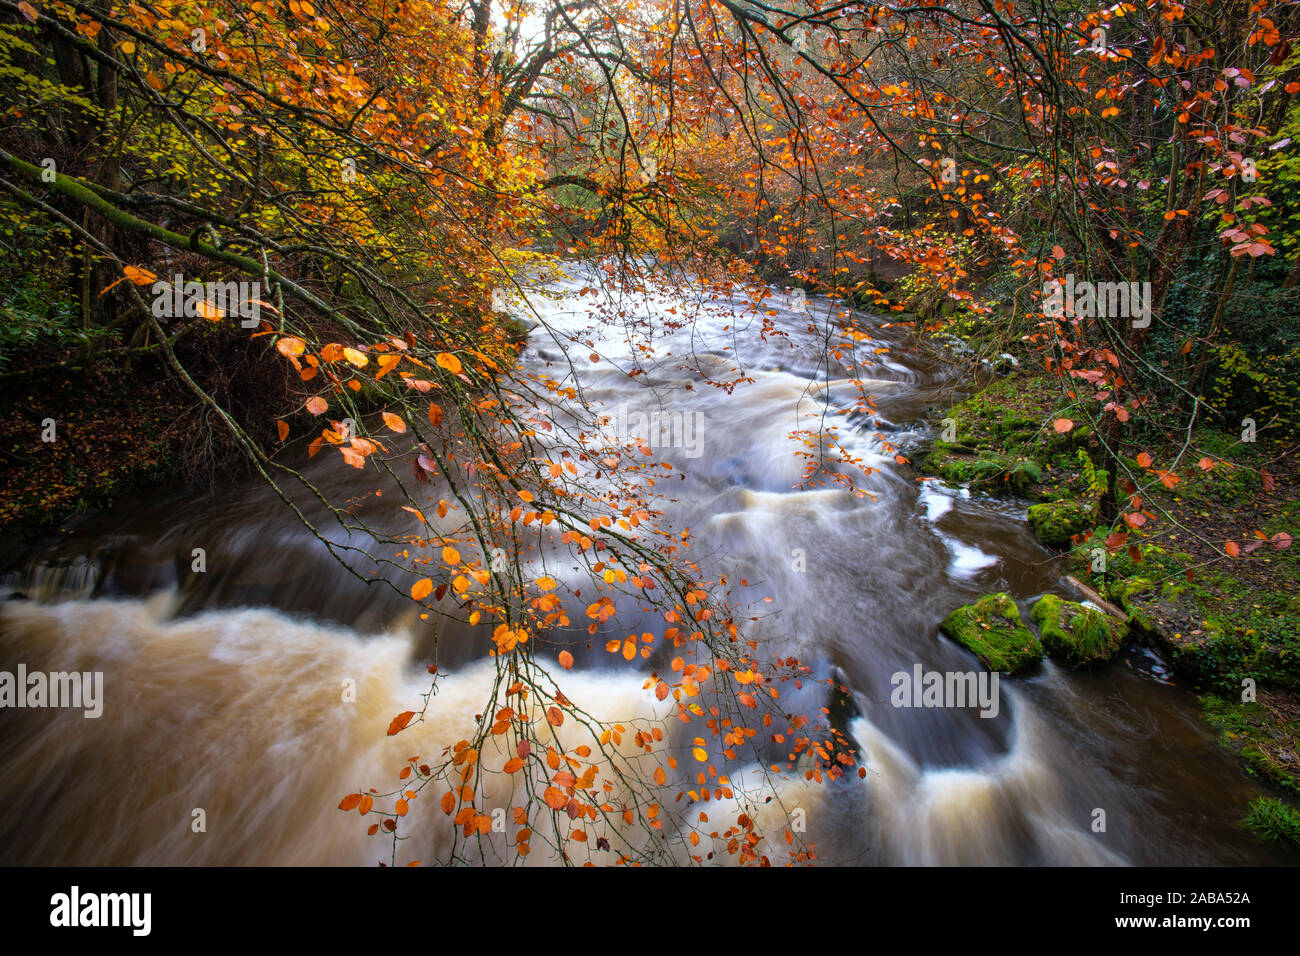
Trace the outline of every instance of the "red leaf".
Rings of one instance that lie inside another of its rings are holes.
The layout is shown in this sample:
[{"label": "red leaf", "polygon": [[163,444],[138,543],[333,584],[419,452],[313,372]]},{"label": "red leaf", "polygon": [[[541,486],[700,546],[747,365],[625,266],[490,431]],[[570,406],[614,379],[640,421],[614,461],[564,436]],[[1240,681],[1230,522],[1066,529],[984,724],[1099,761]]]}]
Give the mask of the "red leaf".
[{"label": "red leaf", "polygon": [[1054,423],[1054,428],[1057,433],[1064,434],[1070,431],[1074,426],[1074,422],[1067,418],[1059,418]]}]

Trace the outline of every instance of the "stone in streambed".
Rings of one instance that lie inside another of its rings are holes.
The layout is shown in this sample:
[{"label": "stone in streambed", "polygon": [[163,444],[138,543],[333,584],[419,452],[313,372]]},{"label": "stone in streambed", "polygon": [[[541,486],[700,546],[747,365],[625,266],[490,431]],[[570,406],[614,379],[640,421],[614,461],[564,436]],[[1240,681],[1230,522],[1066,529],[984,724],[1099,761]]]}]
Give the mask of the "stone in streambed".
[{"label": "stone in streambed", "polygon": [[1071,664],[1088,666],[1104,663],[1112,658],[1122,645],[1129,629],[1126,624],[1098,610],[1051,595],[1046,595],[1036,602],[1031,611],[1032,619],[1039,624],[1042,644],[1050,654]]},{"label": "stone in streambed", "polygon": [[974,652],[981,662],[991,670],[1012,674],[1041,659],[1043,655],[1043,648],[1037,637],[1023,624],[1016,603],[1004,592],[983,597],[974,604],[957,608],[940,625],[945,633]]}]

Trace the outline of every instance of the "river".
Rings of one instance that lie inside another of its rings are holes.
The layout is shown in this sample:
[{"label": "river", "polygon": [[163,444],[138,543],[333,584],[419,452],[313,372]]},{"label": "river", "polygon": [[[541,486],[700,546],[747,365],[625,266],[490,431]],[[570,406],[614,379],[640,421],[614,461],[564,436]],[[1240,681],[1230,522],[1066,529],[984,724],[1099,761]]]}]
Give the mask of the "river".
[{"label": "river", "polygon": [[[1049,660],[1025,676],[1001,681],[998,715],[982,718],[976,708],[901,708],[890,705],[892,674],[980,670],[974,656],[938,632],[947,612],[988,592],[1008,590],[1026,613],[1035,596],[1049,592],[1075,597],[1061,582],[1062,562],[1037,544],[1024,521],[1027,502],[977,496],[919,478],[893,455],[910,454],[931,436],[930,414],[972,385],[958,362],[882,316],[855,315],[868,336],[842,359],[828,358],[827,340],[842,318],[830,302],[778,292],[757,308],[743,296],[714,298],[695,290],[592,294],[600,274],[575,273],[529,299],[544,324],[531,332],[523,367],[580,386],[586,399],[634,432],[651,418],[678,426],[678,442],[654,452],[674,468],[655,490],[666,523],[694,535],[693,553],[708,573],[745,581],[731,596],[756,608],[745,628],[764,654],[796,656],[822,678],[834,674],[853,691],[849,731],[868,772],[823,785],[782,784],[781,804],[799,808],[820,862],[849,864],[1180,865],[1269,863],[1271,855],[1234,824],[1258,789],[1216,745],[1190,694],[1138,647],[1099,673],[1071,671]],[[342,794],[384,783],[409,754],[431,754],[460,738],[486,699],[493,675],[482,634],[444,627],[435,644],[442,677],[427,721],[394,738],[384,728],[428,690],[433,631],[399,595],[342,570],[263,483],[247,478],[200,493],[179,489],[128,496],[108,512],[82,517],[5,579],[12,596],[0,613],[0,669],[103,671],[106,709],[98,720],[71,710],[0,710],[0,864],[372,864],[386,856],[353,815],[335,809]],[[562,677],[566,695],[603,719],[650,719],[665,712],[642,685],[653,661],[629,663],[574,638],[575,669]],[[376,481],[327,454],[308,461],[301,443],[282,453],[332,499],[362,498]],[[868,468],[853,491],[832,481],[805,484],[806,450],[837,475],[855,471],[795,433],[832,434],[842,450]],[[434,861],[449,823],[431,803],[412,815],[406,857]],[[382,497],[360,505],[379,524],[401,517]],[[335,532],[334,543],[365,546],[358,533]],[[593,322],[596,309],[621,314],[626,323]],[[861,405],[853,377],[863,381],[875,407]],[[190,570],[194,548],[204,549],[206,570]],[[654,327],[649,345],[627,326]],[[561,584],[582,587],[576,568]],[[811,688],[798,702],[822,705]]]}]

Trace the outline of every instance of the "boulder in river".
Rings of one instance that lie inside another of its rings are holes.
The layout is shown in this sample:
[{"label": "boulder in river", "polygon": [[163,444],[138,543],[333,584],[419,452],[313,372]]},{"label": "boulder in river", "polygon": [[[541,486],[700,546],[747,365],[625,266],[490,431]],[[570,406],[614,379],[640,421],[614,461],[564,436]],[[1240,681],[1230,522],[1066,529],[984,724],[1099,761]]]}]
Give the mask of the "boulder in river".
[{"label": "boulder in river", "polygon": [[1042,644],[1050,654],[1075,665],[1094,665],[1108,662],[1119,649],[1128,633],[1127,624],[1097,609],[1052,595],[1045,595],[1032,607],[1031,616],[1039,625]]},{"label": "boulder in river", "polygon": [[1019,611],[1014,601],[1004,592],[983,597],[974,604],[961,607],[951,613],[941,625],[943,631],[972,651],[987,668],[1009,674],[1019,671],[1042,658],[1044,649],[1038,638],[1022,623]]}]

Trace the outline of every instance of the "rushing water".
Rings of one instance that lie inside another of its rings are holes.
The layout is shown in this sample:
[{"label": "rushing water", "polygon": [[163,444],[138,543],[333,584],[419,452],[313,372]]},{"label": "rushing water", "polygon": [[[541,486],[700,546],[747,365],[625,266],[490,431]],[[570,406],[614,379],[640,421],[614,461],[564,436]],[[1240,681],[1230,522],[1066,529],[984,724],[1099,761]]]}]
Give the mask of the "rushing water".
[{"label": "rushing water", "polygon": [[[551,287],[552,297],[531,300],[546,324],[532,333],[524,364],[573,385],[634,434],[652,412],[679,429],[676,447],[654,449],[675,468],[657,487],[666,524],[694,535],[693,553],[707,573],[746,581],[731,596],[757,608],[747,632],[765,655],[793,656],[850,686],[857,715],[846,724],[869,772],[827,785],[779,784],[777,805],[801,808],[822,862],[877,864],[1214,864],[1270,862],[1270,856],[1233,824],[1258,789],[1215,747],[1188,691],[1153,678],[1150,658],[1135,650],[1100,673],[1073,672],[1049,661],[1023,678],[1002,680],[999,711],[893,708],[890,676],[899,671],[978,671],[974,656],[939,633],[938,624],[951,609],[990,591],[1008,590],[1026,610],[1042,592],[1064,593],[1059,560],[1036,545],[1024,522],[1024,503],[987,499],[917,479],[884,442],[908,451],[929,437],[926,416],[964,386],[954,365],[882,318],[860,316],[872,336],[855,348],[862,367],[827,358],[828,302],[810,301],[812,319],[779,295],[755,312],[746,301],[693,302],[690,296],[631,296],[616,306],[659,327],[652,352],[617,327],[594,327],[588,274]],[[357,864],[386,857],[353,816],[334,809],[341,794],[385,783],[411,754],[432,755],[463,737],[492,690],[483,634],[423,624],[398,592],[362,580],[375,567],[349,553],[361,577],[344,572],[266,487],[250,479],[204,495],[138,496],[87,520],[30,559],[8,582],[24,598],[7,601],[0,619],[0,670],[103,671],[106,709],[98,720],[70,710],[0,710],[0,863]],[[567,696],[603,720],[652,720],[667,712],[642,685],[651,662],[624,666],[583,634],[568,641],[578,666],[562,680]],[[356,498],[370,523],[397,528],[402,518],[391,498],[363,498],[377,482],[324,454],[308,462],[300,446],[287,454],[331,498]],[[873,470],[857,479],[864,497],[831,483],[805,486],[802,433],[832,428],[842,449]],[[428,805],[409,817],[408,859],[433,859],[446,847],[447,818]],[[389,718],[419,703],[435,647],[442,678],[427,721],[394,738],[384,734]],[[335,546],[366,546],[364,535],[325,530]],[[861,408],[849,375],[863,379],[875,408]],[[197,546],[205,549],[206,572],[189,570]],[[196,808],[206,815],[206,833],[191,828]],[[338,693],[342,681],[354,682],[355,702]],[[798,704],[822,706],[810,687]],[[562,583],[582,587],[576,567]]]}]

